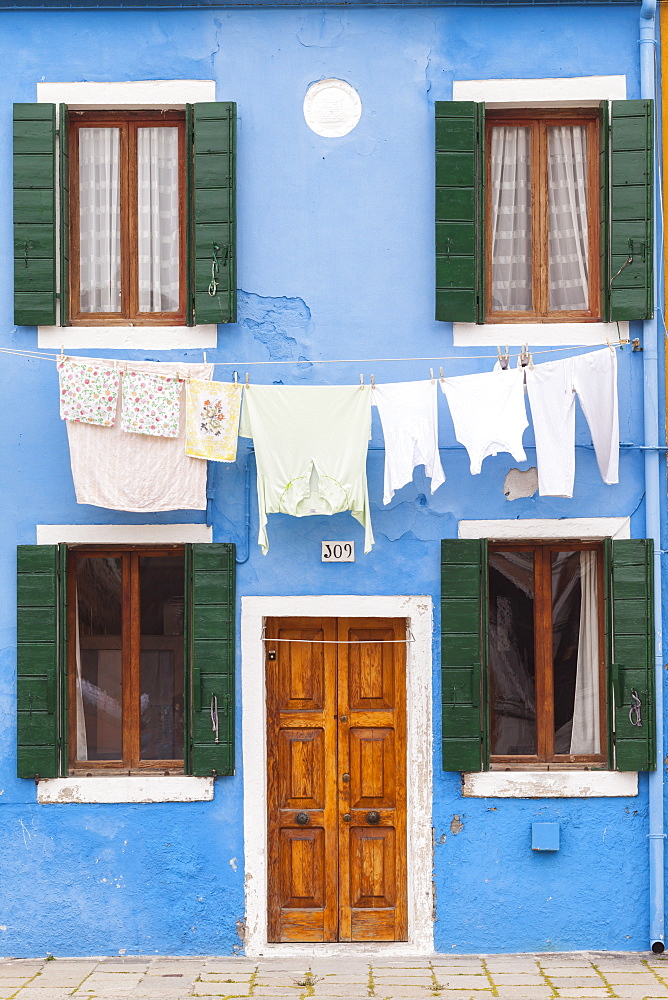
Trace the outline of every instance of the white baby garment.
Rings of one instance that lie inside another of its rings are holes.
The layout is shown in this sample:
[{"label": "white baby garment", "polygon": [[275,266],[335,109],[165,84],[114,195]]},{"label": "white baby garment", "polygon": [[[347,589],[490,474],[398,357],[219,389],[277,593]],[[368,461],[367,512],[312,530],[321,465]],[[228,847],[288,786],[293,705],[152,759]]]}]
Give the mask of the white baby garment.
[{"label": "white baby garment", "polygon": [[470,460],[470,470],[472,474],[480,474],[483,458],[507,451],[518,461],[524,461],[526,457],[522,444],[522,436],[528,424],[524,395],[522,369],[494,370],[495,371],[441,379],[441,386],[447,398],[454,426],[457,441],[467,449]]},{"label": "white baby garment", "polygon": [[371,429],[371,387],[252,385],[245,389],[239,435],[253,438],[257,464],[257,486],[260,523],[258,541],[265,555],[268,549],[267,514],[280,512],[298,516],[333,514],[348,510],[365,528],[365,552],[369,552],[373,544],[366,476],[366,458]]},{"label": "white baby garment", "polygon": [[589,427],[600,472],[606,484],[618,483],[619,437],[616,352],[607,349],[524,368],[535,436],[540,495],[572,497],[575,473],[575,397],[577,393]]},{"label": "white baby garment", "polygon": [[382,425],[385,445],[384,488],[383,504],[388,504],[396,491],[412,480],[414,467],[424,464],[426,477],[431,478],[431,493],[435,491],[445,480],[438,449],[437,388],[435,381],[428,380],[378,385],[372,387],[372,402],[377,406]]},{"label": "white baby garment", "polygon": [[[118,510],[137,512],[152,512],[182,509],[206,509],[207,463],[185,455],[185,409],[181,408],[178,437],[171,438],[146,434],[130,434],[122,432],[118,415],[113,427],[105,427],[79,422],[67,421],[71,465],[77,502]],[[213,372],[212,364],[157,363],[133,361],[131,370],[151,375],[158,374],[210,380]]]}]

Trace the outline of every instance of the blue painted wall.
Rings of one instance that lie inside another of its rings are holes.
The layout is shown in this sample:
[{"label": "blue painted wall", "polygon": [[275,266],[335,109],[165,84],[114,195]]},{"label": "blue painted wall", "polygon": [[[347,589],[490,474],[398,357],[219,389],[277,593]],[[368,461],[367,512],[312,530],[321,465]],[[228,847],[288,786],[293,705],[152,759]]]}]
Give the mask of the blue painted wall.
[{"label": "blue painted wall", "polygon": [[[426,377],[428,362],[314,365],[304,359],[457,356],[445,366],[450,375],[486,370],[492,363],[470,357],[487,351],[453,349],[451,327],[433,321],[433,100],[451,98],[452,79],[572,76],[626,73],[628,97],[638,97],[637,4],[616,7],[239,10],[2,13],[0,54],[0,347],[34,349],[36,332],[12,326],[11,102],[34,100],[39,80],[216,79],[218,98],[238,103],[239,323],[220,329],[216,377],[226,380],[244,361],[281,360],[295,363],[251,369],[254,381],[297,384],[357,382],[361,370],[387,381]],[[0,495],[0,885],[0,954],[227,953],[242,946],[236,922],[244,920],[241,752],[236,777],[217,781],[214,803],[111,806],[36,806],[34,783],[15,779],[15,544],[35,542],[35,524],[202,521],[202,511],[140,517],[75,504],[64,425],[58,418],[57,380],[54,363],[2,354],[1,440],[4,485]],[[459,774],[442,774],[436,752],[434,793],[436,948],[446,952],[645,948],[647,937],[647,793],[644,779],[638,799],[523,801],[461,799]],[[447,483],[432,497],[420,470],[386,509],[382,505],[382,450],[370,452],[369,474],[376,547],[362,557],[362,530],[348,515],[300,520],[271,515],[269,555],[259,554],[254,487],[249,561],[238,567],[238,594],[430,594],[438,614],[440,538],[456,536],[458,519],[632,515],[632,534],[644,536],[642,456],[634,447],[623,448],[620,486],[605,487],[599,477],[586,425],[579,421],[575,499],[505,500],[502,481],[514,461],[505,454],[485,461],[482,474],[473,479],[443,407],[441,438]],[[302,100],[312,81],[339,76],[358,90],[364,109],[358,128],[340,140],[322,139],[306,128]],[[235,540],[244,556],[244,442],[236,465],[212,467],[214,540]],[[620,353],[621,441],[642,444],[642,355]],[[563,846],[556,855],[538,856],[530,850],[531,822],[560,820]],[[354,565],[321,565],[320,540],[355,537],[359,555]],[[169,353],[126,352],[118,356],[170,360]],[[434,641],[434,698],[439,698],[438,641]],[[199,361],[200,353],[183,351],[177,357]],[[376,422],[372,449],[383,448]],[[440,745],[438,712],[433,745]]]}]

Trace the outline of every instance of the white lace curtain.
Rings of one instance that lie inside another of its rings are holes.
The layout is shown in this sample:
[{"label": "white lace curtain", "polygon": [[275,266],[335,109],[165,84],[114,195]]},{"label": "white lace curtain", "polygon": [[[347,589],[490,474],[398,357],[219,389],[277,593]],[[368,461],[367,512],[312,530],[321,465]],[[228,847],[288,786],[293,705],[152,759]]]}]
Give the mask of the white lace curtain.
[{"label": "white lace curtain", "polygon": [[[497,126],[491,132],[491,161],[492,309],[496,311],[529,311],[533,309],[532,286],[532,262],[530,129],[526,127]],[[588,307],[587,151],[585,126],[555,126],[547,129],[548,151],[548,221],[549,309],[553,311],[583,310]]]},{"label": "white lace curtain", "polygon": [[[155,127],[137,129],[137,186],[139,312],[173,312],[179,309],[179,242],[178,128]],[[116,313],[121,311],[120,170],[119,161],[120,129],[111,127],[79,129],[80,272],[80,300],[82,313]]]}]

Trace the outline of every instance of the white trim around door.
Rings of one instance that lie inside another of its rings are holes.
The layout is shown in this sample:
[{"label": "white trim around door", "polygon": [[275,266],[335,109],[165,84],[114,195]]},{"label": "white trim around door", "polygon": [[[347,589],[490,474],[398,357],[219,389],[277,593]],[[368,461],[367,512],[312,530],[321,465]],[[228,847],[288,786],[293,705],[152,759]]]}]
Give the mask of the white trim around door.
[{"label": "white trim around door", "polygon": [[[247,956],[256,957],[263,955],[308,956],[431,954],[433,950],[432,883],[432,735],[431,712],[432,684],[432,599],[427,596],[323,596],[242,597],[241,630],[242,662],[242,708],[246,914],[245,948]],[[411,638],[407,646],[407,764],[408,786],[408,941],[399,943],[370,943],[268,944],[267,939],[267,839],[266,692],[262,635],[265,617],[369,617],[406,618]]]}]

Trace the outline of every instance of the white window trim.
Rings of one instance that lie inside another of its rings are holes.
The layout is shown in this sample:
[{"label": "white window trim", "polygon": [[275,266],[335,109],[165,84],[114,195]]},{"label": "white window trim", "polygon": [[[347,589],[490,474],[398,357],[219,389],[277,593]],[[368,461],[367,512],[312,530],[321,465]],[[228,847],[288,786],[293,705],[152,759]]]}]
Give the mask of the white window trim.
[{"label": "white window trim", "polygon": [[199,777],[179,775],[110,775],[99,776],[75,776],[60,778],[40,779],[37,785],[37,803],[44,804],[153,803],[209,801],[214,799],[214,779],[210,777]]},{"label": "white window trim", "polygon": [[[488,771],[464,773],[462,794],[466,797],[556,798],[626,797],[638,794],[638,772],[596,771]],[[630,517],[588,518],[495,520],[459,521],[458,538],[481,538],[522,540],[529,539],[546,540],[576,538],[602,539],[608,537],[615,539],[630,538]]]},{"label": "white window trim", "polygon": [[[454,80],[453,85],[453,100],[484,102],[488,109],[512,108],[518,104],[526,108],[592,107],[604,100],[626,99],[626,75],[528,79]],[[455,322],[453,326],[453,344],[461,347],[499,345],[520,346],[527,342],[534,346],[586,346],[605,345],[607,340],[612,342],[618,339],[617,323],[539,323],[517,324],[472,324]],[[619,323],[620,339],[629,339],[628,322]]]},{"label": "white window trim", "polygon": [[[244,839],[246,906],[245,954],[249,956],[272,955],[334,956],[371,954],[387,956],[429,954],[433,953],[432,840],[431,818],[432,798],[432,730],[431,726],[432,600],[427,596],[321,596],[242,597],[241,630],[242,662],[242,713],[244,802]],[[358,617],[402,617],[407,619],[415,641],[407,645],[407,760],[408,890],[408,942],[386,944],[368,943],[267,944],[267,870],[266,707],[265,662],[262,635],[264,619],[269,616]]]},{"label": "white window trim", "polygon": [[[37,802],[47,804],[182,802],[213,800],[213,779],[184,775],[109,775],[101,776],[73,776],[62,778],[40,779],[37,788]],[[36,525],[36,544],[184,544],[190,542],[212,542],[212,529],[202,524],[176,524],[127,525]]]},{"label": "white window trim", "polygon": [[[187,103],[216,101],[216,85],[214,80],[160,80],[152,81],[102,82],[37,82],[37,103],[63,103],[76,110],[93,110],[101,106],[121,110],[157,109],[161,110],[184,109]],[[164,326],[160,327],[140,326],[65,326],[38,326],[38,348],[92,349],[139,350],[209,349],[217,347],[217,327],[214,323],[196,326]]]}]

